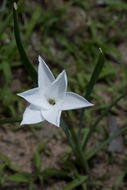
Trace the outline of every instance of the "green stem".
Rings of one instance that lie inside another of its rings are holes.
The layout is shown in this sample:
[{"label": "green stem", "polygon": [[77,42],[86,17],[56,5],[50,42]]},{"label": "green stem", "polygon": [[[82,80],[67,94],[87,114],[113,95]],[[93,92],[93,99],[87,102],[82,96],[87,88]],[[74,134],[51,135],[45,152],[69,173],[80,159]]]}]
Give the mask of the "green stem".
[{"label": "green stem", "polygon": [[83,152],[81,148],[81,146],[79,142],[78,136],[76,134],[74,129],[72,128],[74,127],[70,128],[70,133],[71,131],[72,138],[74,142],[76,149],[75,155],[78,161],[79,163],[80,161],[80,164],[83,168],[86,173],[89,174],[89,167],[87,162],[84,156]]},{"label": "green stem", "polygon": [[68,127],[64,121],[65,120],[61,119],[61,127],[62,127],[65,134],[70,144],[73,151],[74,153],[75,151],[75,147],[70,133]]}]

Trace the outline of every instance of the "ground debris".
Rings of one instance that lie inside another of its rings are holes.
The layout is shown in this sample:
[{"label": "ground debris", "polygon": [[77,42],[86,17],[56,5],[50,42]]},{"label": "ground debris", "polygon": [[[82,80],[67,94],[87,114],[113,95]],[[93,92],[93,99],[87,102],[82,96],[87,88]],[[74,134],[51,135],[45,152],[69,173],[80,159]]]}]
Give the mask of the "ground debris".
[{"label": "ground debris", "polygon": [[[124,151],[124,146],[122,136],[120,136],[116,137],[114,140],[113,139],[109,145],[108,150],[108,151],[113,152],[111,151],[116,152],[120,153]],[[119,129],[118,130],[116,118],[114,115],[109,115],[108,118],[109,132],[109,136],[113,136]]]}]

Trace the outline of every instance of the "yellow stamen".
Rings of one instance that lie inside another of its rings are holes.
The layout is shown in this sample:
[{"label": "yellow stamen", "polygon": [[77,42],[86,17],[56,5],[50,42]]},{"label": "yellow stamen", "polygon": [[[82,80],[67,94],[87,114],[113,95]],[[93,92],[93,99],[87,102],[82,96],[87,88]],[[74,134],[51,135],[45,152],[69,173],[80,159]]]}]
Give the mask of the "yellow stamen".
[{"label": "yellow stamen", "polygon": [[55,101],[56,100],[50,99],[48,100],[49,104],[54,105],[56,104]]}]

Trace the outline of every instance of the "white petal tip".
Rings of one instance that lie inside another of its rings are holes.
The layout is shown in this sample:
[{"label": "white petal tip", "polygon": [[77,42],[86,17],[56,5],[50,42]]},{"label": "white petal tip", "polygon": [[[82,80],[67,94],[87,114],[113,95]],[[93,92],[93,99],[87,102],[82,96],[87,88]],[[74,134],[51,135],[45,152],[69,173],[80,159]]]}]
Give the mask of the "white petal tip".
[{"label": "white petal tip", "polygon": [[67,75],[66,70],[63,70],[64,75]]},{"label": "white petal tip", "polygon": [[14,9],[17,10],[18,9],[17,4],[15,1],[13,4]]},{"label": "white petal tip", "polygon": [[19,92],[17,95],[18,96],[22,97]]},{"label": "white petal tip", "polygon": [[54,123],[47,121],[54,126],[59,128],[61,126],[58,124]]},{"label": "white petal tip", "polygon": [[64,69],[61,73],[61,75],[67,74],[66,73],[66,71]]},{"label": "white petal tip", "polygon": [[47,68],[47,65],[41,56],[39,55],[38,57],[39,65],[45,65]]},{"label": "white petal tip", "polygon": [[67,75],[65,70],[64,69],[61,73],[61,77],[63,77],[64,75],[64,77],[67,81]]},{"label": "white petal tip", "polygon": [[20,126],[23,126],[25,124],[22,122],[21,121]]},{"label": "white petal tip", "polygon": [[88,103],[86,107],[90,107],[95,105],[94,104]]},{"label": "white petal tip", "polygon": [[95,105],[90,103],[90,106],[94,106]]},{"label": "white petal tip", "polygon": [[38,57],[38,61],[41,61],[42,59],[40,55]]},{"label": "white petal tip", "polygon": [[18,96],[23,98],[22,93],[19,93],[17,94]]},{"label": "white petal tip", "polygon": [[46,64],[43,58],[39,55],[38,58],[39,63],[41,63]]},{"label": "white petal tip", "polygon": [[103,52],[101,48],[99,48],[101,54],[103,54]]}]

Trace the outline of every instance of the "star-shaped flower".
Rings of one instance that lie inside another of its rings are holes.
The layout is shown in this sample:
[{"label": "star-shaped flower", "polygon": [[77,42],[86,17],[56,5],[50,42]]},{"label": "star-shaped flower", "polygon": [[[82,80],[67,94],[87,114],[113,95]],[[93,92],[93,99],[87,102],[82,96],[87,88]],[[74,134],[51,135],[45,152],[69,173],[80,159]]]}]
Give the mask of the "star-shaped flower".
[{"label": "star-shaped flower", "polygon": [[64,71],[57,76],[56,80],[49,68],[41,57],[39,55],[38,81],[38,87],[18,94],[21,97],[27,100],[30,104],[26,109],[23,115],[23,119],[21,123],[21,125],[38,123],[43,121],[46,120],[54,125],[58,127],[60,126],[60,119],[62,110],[68,110],[82,108],[91,106],[94,105],[90,103],[85,99],[79,95],[75,93],[71,92],[67,92],[67,79],[66,72]]}]

